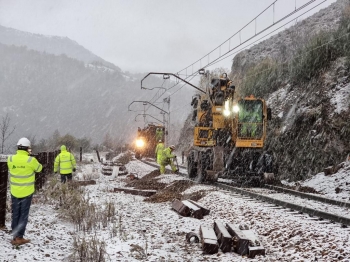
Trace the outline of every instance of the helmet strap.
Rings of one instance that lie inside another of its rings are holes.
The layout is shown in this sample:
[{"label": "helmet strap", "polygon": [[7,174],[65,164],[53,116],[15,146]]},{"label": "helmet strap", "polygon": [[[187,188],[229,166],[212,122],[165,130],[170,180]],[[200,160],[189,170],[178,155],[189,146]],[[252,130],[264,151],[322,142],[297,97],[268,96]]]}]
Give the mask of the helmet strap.
[{"label": "helmet strap", "polygon": [[18,150],[21,150],[28,151],[29,147],[22,146],[18,146]]}]

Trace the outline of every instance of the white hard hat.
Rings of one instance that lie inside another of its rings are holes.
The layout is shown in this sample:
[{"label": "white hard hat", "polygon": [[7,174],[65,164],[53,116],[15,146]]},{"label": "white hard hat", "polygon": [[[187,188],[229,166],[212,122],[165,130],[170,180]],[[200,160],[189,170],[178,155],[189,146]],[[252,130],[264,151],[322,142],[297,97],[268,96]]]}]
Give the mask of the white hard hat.
[{"label": "white hard hat", "polygon": [[163,142],[161,141],[163,140],[159,140],[159,143]]},{"label": "white hard hat", "polygon": [[175,149],[175,145],[171,145],[170,147],[169,145],[169,148],[174,150]]},{"label": "white hard hat", "polygon": [[31,147],[31,143],[30,142],[27,138],[23,137],[24,138],[20,138],[17,144],[17,146],[30,147]]}]

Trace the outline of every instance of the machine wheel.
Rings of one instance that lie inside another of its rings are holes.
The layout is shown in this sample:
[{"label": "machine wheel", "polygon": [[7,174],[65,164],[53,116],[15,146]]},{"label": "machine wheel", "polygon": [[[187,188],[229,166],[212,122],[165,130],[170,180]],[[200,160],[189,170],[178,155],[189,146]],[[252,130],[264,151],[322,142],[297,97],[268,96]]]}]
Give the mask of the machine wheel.
[{"label": "machine wheel", "polygon": [[196,177],[197,173],[197,163],[195,162],[194,153],[195,152],[191,152],[187,158],[187,164],[188,176],[190,179],[194,179]]},{"label": "machine wheel", "polygon": [[204,154],[205,153],[201,152],[200,151],[198,159],[198,163],[197,174],[196,181],[200,183],[204,181],[205,180],[204,167],[204,162],[203,160]]},{"label": "machine wheel", "polygon": [[135,153],[135,158],[137,159],[141,159],[141,154],[138,152]]},{"label": "machine wheel", "polygon": [[261,184],[274,184],[275,182],[274,167],[274,159],[272,155],[267,153],[263,153],[259,159],[258,163],[259,171],[260,175],[261,173]]},{"label": "machine wheel", "polygon": [[196,181],[197,180],[199,182],[205,182],[206,180],[207,174],[206,170],[209,169],[210,169],[211,160],[210,155],[210,151],[206,151],[208,152],[200,152],[199,155],[198,162],[197,175],[198,173]]}]

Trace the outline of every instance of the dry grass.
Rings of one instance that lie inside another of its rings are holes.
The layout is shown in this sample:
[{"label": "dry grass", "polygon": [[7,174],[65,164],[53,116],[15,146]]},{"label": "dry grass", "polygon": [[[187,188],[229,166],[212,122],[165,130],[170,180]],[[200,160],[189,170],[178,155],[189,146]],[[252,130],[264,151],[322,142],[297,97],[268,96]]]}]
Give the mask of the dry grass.
[{"label": "dry grass", "polygon": [[133,158],[133,156],[131,152],[129,151],[126,152],[117,158],[116,162],[121,164],[124,165],[128,164]]},{"label": "dry grass", "polygon": [[74,237],[73,250],[73,254],[70,256],[69,261],[76,262],[74,261],[89,262],[103,262],[107,261],[106,258],[107,254],[106,249],[105,250],[106,245],[104,241],[99,241],[97,237],[93,237],[90,239],[84,238]]},{"label": "dry grass", "polygon": [[71,183],[61,184],[56,177],[51,177],[46,185],[45,189],[42,194],[36,197],[36,203],[41,204],[54,204],[59,211],[61,217],[73,223],[77,231],[89,231],[96,230],[107,227],[112,222],[116,212],[114,203],[106,200],[102,205],[97,205],[91,202],[89,197],[86,193],[84,187],[80,187],[78,183]]}]

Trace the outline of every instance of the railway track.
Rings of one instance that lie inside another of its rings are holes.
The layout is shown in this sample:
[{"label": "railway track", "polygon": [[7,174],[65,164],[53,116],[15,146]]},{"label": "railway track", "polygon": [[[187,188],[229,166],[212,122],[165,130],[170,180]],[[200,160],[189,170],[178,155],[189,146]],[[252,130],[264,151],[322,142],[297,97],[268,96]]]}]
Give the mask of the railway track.
[{"label": "railway track", "polygon": [[[342,227],[346,227],[350,226],[350,216],[346,217],[332,213],[327,212],[304,205],[299,205],[294,202],[296,201],[290,202],[286,201],[275,198],[268,195],[268,193],[262,194],[264,193],[253,192],[252,189],[247,188],[241,188],[230,185],[227,183],[217,182],[212,184],[202,183],[208,185],[215,186],[220,189],[226,190],[233,193],[237,195],[244,196],[248,197],[253,200],[256,200],[271,204],[276,207],[280,207],[286,209],[288,212],[298,214],[306,214],[318,221],[325,221],[325,223],[339,223]],[[339,207],[343,209],[344,213],[349,213],[350,203],[346,202],[338,201],[319,196],[312,195],[310,194],[275,186],[270,185],[266,185],[265,188],[287,195],[291,195],[295,197],[309,200],[316,201],[324,205],[330,206],[334,206]],[[141,160],[141,162],[154,167],[158,167],[160,166],[154,163],[148,162],[150,161]],[[187,174],[180,172],[179,174],[187,178]]]}]

